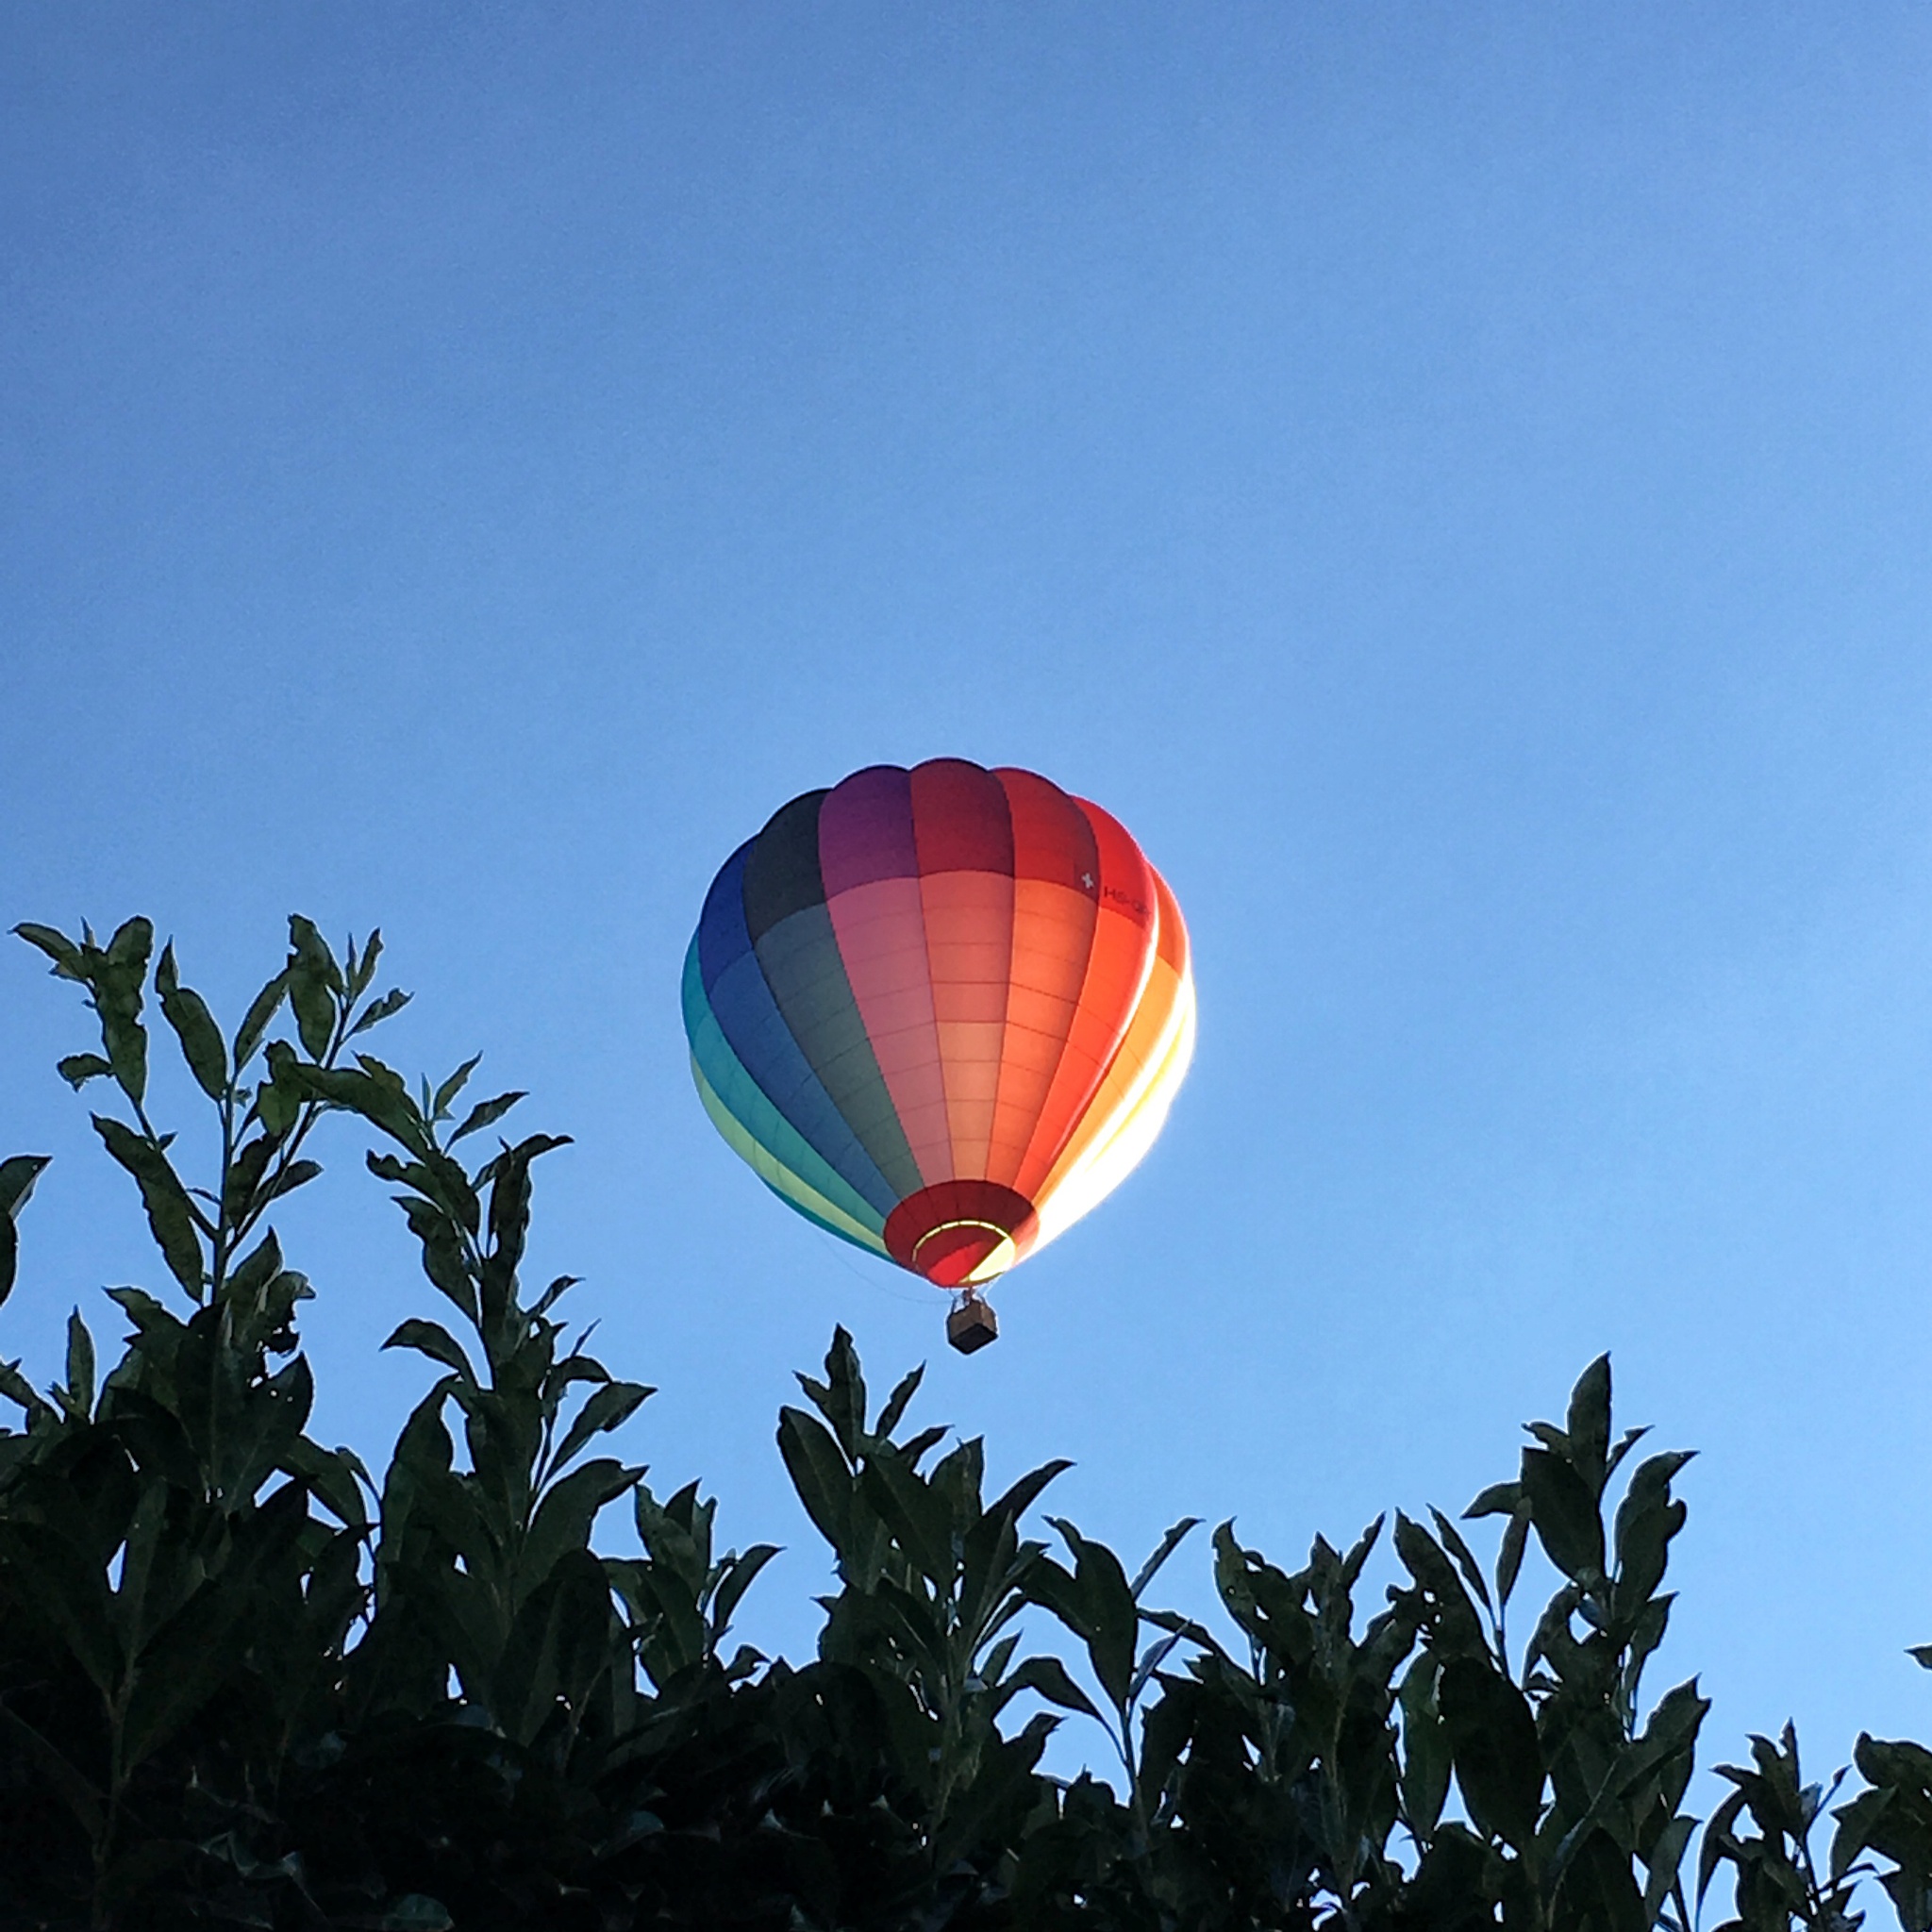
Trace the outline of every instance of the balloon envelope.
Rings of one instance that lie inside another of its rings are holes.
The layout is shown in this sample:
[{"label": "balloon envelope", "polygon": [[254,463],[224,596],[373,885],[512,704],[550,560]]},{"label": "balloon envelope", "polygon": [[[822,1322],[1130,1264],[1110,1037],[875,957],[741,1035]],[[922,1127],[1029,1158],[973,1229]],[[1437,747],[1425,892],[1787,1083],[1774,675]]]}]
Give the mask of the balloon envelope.
[{"label": "balloon envelope", "polygon": [[1170,890],[1117,820],[1033,774],[941,758],[913,768],[874,767],[786,804],[717,874],[686,959],[682,1004],[698,1094],[724,1138],[790,1205],[827,1230],[949,1289],[978,1285],[1015,1264],[1094,1206],[1136,1165],[1158,1133],[1192,1052],[1194,998],[1184,923]]}]

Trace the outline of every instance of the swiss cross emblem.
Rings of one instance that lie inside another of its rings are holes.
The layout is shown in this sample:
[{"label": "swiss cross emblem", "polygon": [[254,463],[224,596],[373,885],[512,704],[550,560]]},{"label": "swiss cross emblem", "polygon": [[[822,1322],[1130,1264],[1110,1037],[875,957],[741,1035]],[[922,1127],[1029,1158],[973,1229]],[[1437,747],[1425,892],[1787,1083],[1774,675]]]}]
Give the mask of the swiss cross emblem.
[{"label": "swiss cross emblem", "polygon": [[1079,875],[1081,884],[1087,891],[1093,891],[1096,881],[1091,872],[1084,872]]}]

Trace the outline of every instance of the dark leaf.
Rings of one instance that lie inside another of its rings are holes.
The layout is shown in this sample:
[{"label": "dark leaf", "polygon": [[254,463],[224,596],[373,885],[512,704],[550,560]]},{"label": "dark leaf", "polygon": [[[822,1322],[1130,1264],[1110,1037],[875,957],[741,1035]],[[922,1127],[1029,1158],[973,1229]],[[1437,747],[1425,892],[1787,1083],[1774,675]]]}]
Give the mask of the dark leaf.
[{"label": "dark leaf", "polygon": [[14,1220],[31,1195],[39,1175],[49,1164],[50,1157],[16,1156],[0,1161],[0,1214]]},{"label": "dark leaf", "polygon": [[375,1001],[358,1017],[347,1037],[353,1039],[373,1028],[408,1005],[412,997],[409,992],[393,988]]},{"label": "dark leaf", "polygon": [[1534,1716],[1521,1690],[1485,1659],[1463,1656],[1443,1665],[1438,1686],[1438,1702],[1449,1732],[1456,1774],[1473,1819],[1482,1830],[1520,1850],[1530,1842],[1536,1830],[1544,1775]]},{"label": "dark leaf", "polygon": [[1185,1538],[1201,1522],[1200,1518],[1189,1517],[1177,1522],[1166,1531],[1160,1542],[1140,1569],[1130,1586],[1131,1597],[1138,1604],[1145,1589]]},{"label": "dark leaf", "polygon": [[475,1105],[448,1139],[450,1145],[493,1124],[505,1115],[526,1095],[523,1091],[515,1091],[499,1095]]},{"label": "dark leaf", "polygon": [[312,922],[301,915],[291,915],[289,922],[291,949],[331,992],[341,996],[346,990],[346,984],[330,947]]},{"label": "dark leaf", "polygon": [[105,954],[108,964],[119,967],[138,967],[143,975],[152,951],[153,923],[140,915],[123,923],[110,940]]},{"label": "dark leaf", "polygon": [[78,1053],[62,1058],[57,1064],[57,1073],[76,1091],[90,1080],[113,1074],[113,1067],[103,1056],[92,1053]]},{"label": "dark leaf", "polygon": [[224,1216],[230,1226],[238,1226],[247,1219],[267,1165],[277,1145],[276,1140],[266,1132],[247,1139],[234,1154],[224,1180],[221,1204]]},{"label": "dark leaf", "polygon": [[227,1083],[227,1057],[220,1032],[200,995],[179,985],[171,941],[164,949],[156,971],[156,987],[164,1016],[178,1037],[184,1058],[195,1080],[208,1097],[219,1101],[225,1095]]},{"label": "dark leaf", "polygon": [[255,1108],[265,1133],[278,1142],[294,1127],[305,1101],[320,1099],[291,1048],[283,1041],[271,1041],[266,1054],[268,1076],[256,1090]]},{"label": "dark leaf", "polygon": [[172,1274],[185,1290],[199,1302],[203,1290],[202,1250],[196,1233],[197,1225],[206,1225],[161,1151],[118,1121],[96,1115],[92,1122],[110,1154],[137,1180],[154,1236]]},{"label": "dark leaf", "polygon": [[478,1053],[464,1062],[438,1087],[425,1111],[432,1120],[439,1121],[446,1118],[456,1099],[479,1063],[482,1056]]},{"label": "dark leaf", "polygon": [[1015,1524],[1057,1476],[1074,1465],[1067,1458],[1055,1458],[1022,1476],[987,1509],[988,1516],[1003,1516]]},{"label": "dark leaf", "polygon": [[1600,1495],[1607,1476],[1611,1413],[1611,1374],[1608,1355],[1600,1356],[1587,1367],[1573,1389],[1566,1418],[1566,1431],[1572,1462],[1590,1488],[1593,1496]]},{"label": "dark leaf", "polygon": [[289,975],[286,970],[270,980],[253,1001],[237,1033],[234,1043],[235,1070],[238,1075],[252,1058],[288,991]]},{"label": "dark leaf", "polygon": [[1436,1525],[1441,1544],[1455,1563],[1466,1582],[1486,1609],[1491,1607],[1490,1595],[1479,1567],[1466,1543],[1453,1524],[1440,1509],[1432,1508],[1430,1513]]},{"label": "dark leaf", "polygon": [[53,960],[56,975],[74,980],[84,980],[86,975],[81,949],[55,928],[32,923],[21,923],[12,929],[16,935],[40,950]]},{"label": "dark leaf", "polygon": [[1524,1448],[1522,1457],[1524,1491],[1528,1502],[1533,1524],[1548,1557],[1564,1574],[1581,1583],[1602,1574],[1605,1556],[1602,1524],[1595,1494],[1570,1462],[1550,1450]]},{"label": "dark leaf", "polygon": [[313,1060],[320,1060],[328,1048],[336,1021],[336,1008],[325,988],[316,979],[297,972],[291,975],[289,987],[291,1001],[296,1016],[298,1035],[304,1050]]},{"label": "dark leaf", "polygon": [[739,1603],[763,1567],[779,1553],[777,1545],[755,1544],[741,1554],[727,1555],[721,1566],[722,1571],[709,1607],[709,1621],[713,1643],[723,1641]]},{"label": "dark leaf", "polygon": [[95,1354],[92,1338],[76,1307],[71,1314],[67,1334],[66,1369],[66,1392],[70,1409],[83,1420],[92,1414],[95,1385]]},{"label": "dark leaf", "polygon": [[1510,1514],[1517,1508],[1520,1497],[1520,1486],[1515,1480],[1491,1485],[1481,1492],[1463,1513],[1466,1521],[1494,1514]]},{"label": "dark leaf", "polygon": [[426,1894],[411,1893],[399,1898],[388,1907],[376,1924],[379,1932],[449,1932],[456,1921],[441,1902]]},{"label": "dark leaf", "polygon": [[549,1487],[534,1514],[525,1549],[525,1573],[532,1583],[541,1581],[566,1554],[587,1549],[591,1527],[599,1511],[631,1486],[642,1473],[640,1467],[621,1465],[613,1458],[600,1458],[585,1463]]},{"label": "dark leaf", "polygon": [[383,949],[383,940],[379,928],[372,930],[359,961],[356,959],[353,940],[350,946],[351,963],[347,990],[350,999],[358,999],[373,982]]},{"label": "dark leaf", "polygon": [[1046,1654],[1026,1657],[1006,1679],[1002,1688],[1008,1691],[1030,1690],[1059,1707],[1099,1719],[1101,1714],[1091,1701],[1072,1677],[1059,1658]]},{"label": "dark leaf", "polygon": [[826,1384],[814,1386],[800,1376],[801,1383],[832,1427],[847,1457],[857,1459],[866,1423],[866,1391],[858,1358],[850,1335],[842,1325],[838,1325],[825,1358]]},{"label": "dark leaf", "polygon": [[1669,1543],[1686,1520],[1686,1505],[1670,1496],[1669,1484],[1690,1457],[1682,1452],[1647,1458],[1637,1470],[1616,1515],[1615,1530],[1618,1574],[1615,1599],[1619,1619],[1631,1620],[1656,1591],[1666,1571]]},{"label": "dark leaf", "polygon": [[142,918],[127,922],[117,931],[105,956],[95,956],[91,979],[92,1003],[101,1026],[103,1045],[118,1083],[138,1107],[144,1100],[147,1067],[147,1041],[140,1019],[147,959],[152,941],[152,925]]},{"label": "dark leaf", "polygon": [[1631,1859],[1606,1830],[1596,1828],[1586,1837],[1567,1865],[1557,1892],[1558,1923],[1594,1928],[1592,1932],[1649,1932],[1649,1920],[1633,1873]]},{"label": "dark leaf", "polygon": [[554,1467],[561,1469],[597,1434],[608,1432],[622,1425],[654,1391],[651,1388],[616,1380],[595,1390],[575,1417],[556,1454]]},{"label": "dark leaf", "polygon": [[55,1745],[0,1701],[0,1736],[11,1736],[22,1747],[90,1837],[99,1838],[103,1822],[102,1795],[92,1784]]},{"label": "dark leaf", "polygon": [[555,1305],[569,1289],[578,1284],[580,1277],[564,1275],[554,1278],[531,1307],[530,1312],[533,1317],[541,1317]]},{"label": "dark leaf", "polygon": [[9,1297],[16,1277],[18,1255],[17,1216],[31,1194],[37,1177],[49,1162],[47,1157],[17,1156],[0,1162],[0,1305]]},{"label": "dark leaf", "polygon": [[338,1011],[337,997],[343,991],[343,981],[331,953],[312,923],[298,914],[290,918],[291,957],[287,970],[289,997],[295,1013],[301,1044],[311,1060],[319,1060],[327,1050],[337,1024]]},{"label": "dark leaf", "polygon": [[1418,1657],[1405,1675],[1398,1696],[1402,1714],[1401,1790],[1403,1804],[1412,1828],[1424,1838],[1435,1831],[1446,1798],[1452,1761],[1450,1737],[1436,1702],[1437,1663],[1427,1654]]},{"label": "dark leaf", "polygon": [[268,1198],[272,1200],[286,1196],[321,1174],[323,1169],[319,1163],[309,1159],[300,1159],[291,1163],[275,1176],[268,1192]]},{"label": "dark leaf", "polygon": [[13,1402],[27,1412],[30,1418],[47,1409],[47,1405],[22,1373],[19,1361],[0,1361],[0,1395]]},{"label": "dark leaf", "polygon": [[874,1430],[879,1436],[890,1439],[923,1380],[924,1366],[921,1365],[908,1372],[894,1389],[881,1411]]},{"label": "dark leaf", "polygon": [[780,1452],[795,1491],[812,1522],[841,1559],[846,1557],[854,1478],[831,1434],[814,1418],[790,1406],[781,1408],[778,1431]]},{"label": "dark leaf", "polygon": [[1085,1641],[1094,1674],[1110,1701],[1118,1707],[1126,1703],[1134,1671],[1139,1620],[1133,1594],[1119,1558],[1107,1546],[1089,1539],[1065,1519],[1048,1518],[1074,1556],[1074,1586],[1079,1619],[1074,1630]]},{"label": "dark leaf", "polygon": [[403,1347],[411,1348],[452,1369],[473,1387],[477,1379],[465,1352],[453,1336],[438,1323],[412,1317],[399,1325],[381,1345],[386,1349]]},{"label": "dark leaf", "polygon": [[1527,1506],[1519,1506],[1505,1527],[1500,1542],[1496,1569],[1498,1605],[1506,1607],[1517,1582],[1525,1550],[1530,1521]]},{"label": "dark leaf", "polygon": [[861,1493],[890,1531],[894,1543],[912,1566],[941,1591],[954,1573],[953,1536],[954,1513],[937,1479],[924,1480],[896,1450],[884,1445],[864,1462],[860,1478]]},{"label": "dark leaf", "polygon": [[1431,1603],[1436,1625],[1435,1647],[1441,1655],[1485,1654],[1487,1647],[1475,1608],[1453,1563],[1429,1532],[1404,1513],[1397,1512],[1394,1540],[1397,1555]]}]

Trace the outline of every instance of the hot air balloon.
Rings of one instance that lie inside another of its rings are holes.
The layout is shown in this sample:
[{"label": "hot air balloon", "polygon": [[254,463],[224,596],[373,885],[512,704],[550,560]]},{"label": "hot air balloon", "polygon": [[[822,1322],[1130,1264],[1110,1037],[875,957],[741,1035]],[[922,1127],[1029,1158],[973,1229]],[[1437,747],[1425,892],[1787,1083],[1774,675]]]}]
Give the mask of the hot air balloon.
[{"label": "hot air balloon", "polygon": [[1195,1004],[1185,925],[1170,889],[1114,817],[1029,772],[939,758],[910,769],[876,765],[791,800],[725,862],[712,884],[684,965],[683,1009],[697,1092],[722,1136],[789,1206],[829,1232],[956,1293],[948,1336],[968,1353],[998,1333],[980,1290],[1094,1208],[1138,1163],[1157,1137],[1192,1052]]}]

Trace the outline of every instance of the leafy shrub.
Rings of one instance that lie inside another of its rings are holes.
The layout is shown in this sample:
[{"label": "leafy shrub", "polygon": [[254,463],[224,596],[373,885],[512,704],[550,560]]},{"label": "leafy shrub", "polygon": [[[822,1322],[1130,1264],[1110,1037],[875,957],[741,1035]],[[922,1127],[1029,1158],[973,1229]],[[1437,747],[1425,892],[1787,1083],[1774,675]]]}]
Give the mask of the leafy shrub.
[{"label": "leafy shrub", "polygon": [[[845,1332],[778,1423],[779,1454],[837,1568],[815,1658],[794,1665],[729,1643],[732,1614],[773,1550],[717,1551],[712,1504],[691,1486],[662,1501],[606,1443],[648,1398],[566,1334],[567,1276],[530,1293],[520,1277],[541,1134],[475,1151],[522,1094],[458,1108],[475,1061],[417,1088],[355,1044],[408,997],[375,991],[381,940],[337,955],[298,917],[283,966],[227,1036],[138,919],[102,943],[30,924],[18,930],[85,992],[102,1039],[58,1070],[112,1096],[93,1125],[139,1190],[174,1295],[113,1291],[130,1332],[108,1374],[76,1311],[62,1381],[42,1392],[11,1362],[0,1374],[23,1426],[0,1432],[0,1922],[8,1926],[1090,1928],[1624,1931],[1693,1923],[1688,1893],[1727,1875],[1740,1928],[1850,1927],[1856,1888],[1874,1872],[1909,1932],[1932,1928],[1932,1754],[1861,1737],[1855,1795],[1802,1782],[1795,1739],[1759,1740],[1704,1833],[1684,1807],[1707,1706],[1691,1682],[1648,1696],[1643,1674],[1666,1629],[1681,1451],[1638,1457],[1641,1429],[1614,1434],[1608,1361],[1586,1369],[1561,1424],[1531,1424],[1516,1476],[1484,1491],[1466,1514],[1499,1525],[1486,1561],[1444,1514],[1392,1525],[1402,1579],[1371,1615],[1356,1601],[1380,1521],[1344,1553],[1320,1538],[1298,1571],[1212,1533],[1220,1634],[1159,1606],[1154,1587],[1197,1524],[1179,1522],[1138,1570],[1040,1505],[1064,1463],[1050,1463],[988,1500],[980,1442],[908,1427],[916,1369],[875,1408]],[[407,1319],[389,1339],[435,1369],[381,1477],[307,1433],[313,1387],[295,1322],[309,1285],[285,1263],[269,1214],[319,1174],[310,1135],[332,1113],[375,1136],[367,1167],[394,1192],[444,1311]],[[192,1184],[146,1108],[149,994],[220,1127],[217,1171]],[[43,1160],[0,1162],[0,1301],[15,1281],[18,1222]],[[1069,1718],[1091,1724],[1109,1769],[1062,1781],[1040,1768],[1047,1736]],[[1560,1580],[1524,1641],[1507,1622],[1532,1539]],[[628,1506],[642,1554],[599,1555],[595,1526]],[[1026,1647],[1044,1620],[1060,1649]]]}]

